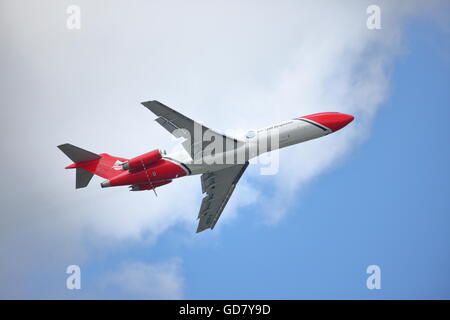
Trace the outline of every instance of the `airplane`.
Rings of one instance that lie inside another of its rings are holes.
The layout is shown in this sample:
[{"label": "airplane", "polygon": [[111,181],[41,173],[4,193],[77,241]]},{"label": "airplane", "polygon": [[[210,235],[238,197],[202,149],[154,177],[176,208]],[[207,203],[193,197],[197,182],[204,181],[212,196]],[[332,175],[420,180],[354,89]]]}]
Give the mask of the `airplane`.
[{"label": "airplane", "polygon": [[183,139],[182,146],[186,151],[184,155],[174,153],[167,155],[165,151],[157,149],[130,159],[112,156],[106,153],[98,154],[88,151],[67,143],[57,147],[74,162],[65,169],[76,169],[76,189],[88,186],[94,174],[105,179],[101,184],[102,188],[118,186],[129,186],[132,191],[152,190],[156,193],[155,189],[171,182],[175,179],[190,175],[201,175],[202,194],[206,194],[201,203],[198,218],[199,222],[197,232],[214,228],[239,180],[249,164],[249,160],[267,152],[328,135],[344,127],[354,120],[353,116],[336,112],[325,112],[294,118],[284,122],[257,130],[251,130],[240,140],[215,131],[187,117],[156,100],[141,103],[158,117],[154,120],[176,137]]}]

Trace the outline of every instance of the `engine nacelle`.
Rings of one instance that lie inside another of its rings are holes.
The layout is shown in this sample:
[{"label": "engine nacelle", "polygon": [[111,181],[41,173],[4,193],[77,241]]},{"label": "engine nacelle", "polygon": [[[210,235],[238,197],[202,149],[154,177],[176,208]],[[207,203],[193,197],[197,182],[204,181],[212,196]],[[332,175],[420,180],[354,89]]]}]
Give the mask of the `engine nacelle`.
[{"label": "engine nacelle", "polygon": [[134,158],[133,158],[126,162],[122,164],[122,168],[125,170],[136,171],[142,170],[146,168],[161,159],[165,152],[158,149],[154,150]]},{"label": "engine nacelle", "polygon": [[130,191],[136,191],[151,190],[161,186],[164,185],[168,184],[172,182],[172,180],[166,180],[168,181],[163,181],[152,183],[154,184],[140,185],[132,185]]}]

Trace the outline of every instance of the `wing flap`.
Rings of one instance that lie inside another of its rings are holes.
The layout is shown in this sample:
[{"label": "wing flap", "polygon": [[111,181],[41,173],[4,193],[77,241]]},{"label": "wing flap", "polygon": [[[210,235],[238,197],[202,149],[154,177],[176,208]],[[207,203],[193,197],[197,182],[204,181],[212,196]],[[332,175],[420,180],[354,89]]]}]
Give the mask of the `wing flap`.
[{"label": "wing flap", "polygon": [[244,165],[237,165],[214,172],[203,174],[201,178],[202,186],[202,192],[208,194],[202,199],[202,203],[198,214],[199,224],[197,229],[197,233],[209,228],[213,229],[230,198],[240,178],[248,165],[247,161]]},{"label": "wing flap", "polygon": [[155,121],[159,123],[162,126],[168,131],[171,133],[172,133],[176,130],[179,129],[174,123],[170,121],[163,117],[158,117]]}]

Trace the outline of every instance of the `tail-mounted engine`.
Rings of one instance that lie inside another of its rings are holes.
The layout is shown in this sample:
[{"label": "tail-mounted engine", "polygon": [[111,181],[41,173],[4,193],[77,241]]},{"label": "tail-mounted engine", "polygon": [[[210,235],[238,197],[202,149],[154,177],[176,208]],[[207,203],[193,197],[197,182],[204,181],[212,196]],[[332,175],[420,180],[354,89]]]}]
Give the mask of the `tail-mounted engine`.
[{"label": "tail-mounted engine", "polygon": [[138,171],[143,170],[160,160],[165,153],[165,151],[162,151],[158,149],[157,149],[155,150],[154,150],[134,158],[133,158],[126,162],[122,164],[122,166],[123,170]]},{"label": "tail-mounted engine", "polygon": [[165,181],[161,181],[150,184],[140,185],[134,185],[130,186],[130,191],[136,191],[151,190],[156,188],[167,184],[172,182],[172,180],[167,180]]}]

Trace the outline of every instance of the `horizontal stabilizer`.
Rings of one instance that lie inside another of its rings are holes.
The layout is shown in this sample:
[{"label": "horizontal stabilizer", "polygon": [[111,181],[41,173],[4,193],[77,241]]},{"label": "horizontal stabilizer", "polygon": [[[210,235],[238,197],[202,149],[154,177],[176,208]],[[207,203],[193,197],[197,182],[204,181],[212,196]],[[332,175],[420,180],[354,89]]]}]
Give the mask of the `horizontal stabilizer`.
[{"label": "horizontal stabilizer", "polygon": [[90,161],[102,158],[100,156],[94,153],[80,148],[75,146],[68,143],[60,145],[57,147],[64,153],[75,163]]},{"label": "horizontal stabilizer", "polygon": [[86,187],[89,183],[93,176],[93,173],[87,171],[82,168],[76,168],[76,189],[82,188]]},{"label": "horizontal stabilizer", "polygon": [[85,150],[67,143],[58,146],[59,149],[71,159],[74,163],[66,167],[66,169],[76,169],[76,187],[77,189],[86,187],[91,180],[94,174],[106,179],[110,179],[124,172],[124,171],[121,165],[130,159],[116,157],[106,154],[107,153],[98,154]]},{"label": "horizontal stabilizer", "polygon": [[[83,188],[87,186],[91,180],[93,176],[93,172],[89,172],[85,167],[85,163],[92,164],[92,161],[95,160],[101,159],[101,156],[89,151],[80,148],[70,144],[66,143],[58,146],[59,149],[75,163],[71,166],[76,169],[76,189]],[[99,161],[95,161],[96,163]]]}]

